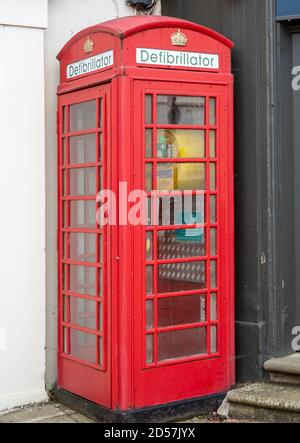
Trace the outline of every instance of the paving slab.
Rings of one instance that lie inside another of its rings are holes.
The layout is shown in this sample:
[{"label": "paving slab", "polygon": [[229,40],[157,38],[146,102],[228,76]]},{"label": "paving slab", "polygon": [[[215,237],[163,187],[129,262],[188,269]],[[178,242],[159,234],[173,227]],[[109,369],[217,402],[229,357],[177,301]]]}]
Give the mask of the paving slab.
[{"label": "paving slab", "polygon": [[5,414],[0,416],[0,423],[21,423],[36,422],[41,421],[48,418],[63,416],[65,413],[62,411],[57,403],[49,402],[49,403],[37,405],[34,405],[16,410],[12,412],[9,412]]},{"label": "paving slab", "polygon": [[93,421],[63,405],[51,401],[44,404],[34,405],[27,407],[17,409],[0,415],[0,423],[92,423]]}]

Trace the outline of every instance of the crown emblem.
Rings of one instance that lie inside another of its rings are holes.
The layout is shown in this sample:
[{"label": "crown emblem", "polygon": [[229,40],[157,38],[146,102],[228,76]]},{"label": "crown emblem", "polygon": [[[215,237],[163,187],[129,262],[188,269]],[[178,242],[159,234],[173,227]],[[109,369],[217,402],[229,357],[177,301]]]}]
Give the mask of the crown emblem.
[{"label": "crown emblem", "polygon": [[187,36],[178,29],[179,30],[175,33],[171,35],[170,39],[173,46],[186,46],[188,40]]},{"label": "crown emblem", "polygon": [[93,51],[94,47],[94,43],[92,39],[89,37],[88,37],[85,42],[83,48],[83,49],[85,53],[89,53]]}]

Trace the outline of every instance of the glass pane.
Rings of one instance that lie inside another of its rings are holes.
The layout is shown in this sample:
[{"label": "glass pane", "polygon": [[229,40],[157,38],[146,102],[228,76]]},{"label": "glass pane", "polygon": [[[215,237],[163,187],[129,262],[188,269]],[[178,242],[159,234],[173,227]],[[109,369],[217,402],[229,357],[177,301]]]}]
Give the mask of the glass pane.
[{"label": "glass pane", "polygon": [[68,195],[69,194],[68,189],[67,179],[68,175],[68,171],[66,170],[63,171],[62,186],[62,192],[64,196]]},{"label": "glass pane", "polygon": [[96,205],[95,201],[91,200],[77,200],[70,202],[71,222],[71,227],[76,228],[95,228],[96,222]]},{"label": "glass pane", "polygon": [[157,130],[157,158],[203,158],[205,155],[205,130],[184,130],[180,129],[176,130],[162,129]]},{"label": "glass pane", "polygon": [[84,130],[94,128],[96,127],[96,100],[74,104],[70,106],[70,132]]},{"label": "glass pane", "polygon": [[210,198],[210,223],[217,223],[217,214],[216,201],[216,197],[215,195],[211,195]]},{"label": "glass pane", "polygon": [[217,232],[216,228],[211,228],[210,231],[210,255],[213,256],[217,255]]},{"label": "glass pane", "polygon": [[155,221],[154,218],[153,210],[152,205],[152,199],[151,197],[147,197],[146,199],[145,212],[146,212],[145,217],[145,222],[147,226],[149,226],[153,225]]},{"label": "glass pane", "polygon": [[158,265],[158,293],[180,292],[200,289],[205,288],[206,284],[205,261],[197,261],[195,262],[173,263]]},{"label": "glass pane", "polygon": [[153,167],[151,163],[147,163],[146,166],[145,183],[145,191],[150,193],[153,188],[152,177]]},{"label": "glass pane", "polygon": [[84,327],[92,329],[96,329],[96,303],[92,301],[79,298],[70,297],[70,322],[73,324]]},{"label": "glass pane", "polygon": [[158,360],[161,361],[174,358],[186,357],[194,355],[199,355],[207,353],[206,348],[206,328],[202,327],[202,328],[187,329],[174,331],[162,332],[158,334]]},{"label": "glass pane", "polygon": [[216,353],[217,351],[217,327],[215,326],[211,326],[210,331],[211,335],[210,336],[211,345],[210,343],[211,350],[211,353]]},{"label": "glass pane", "polygon": [[75,293],[88,295],[92,296],[96,296],[96,269],[91,267],[80,266],[74,265],[69,265],[70,273],[70,291]]},{"label": "glass pane", "polygon": [[209,120],[209,124],[212,125],[216,125],[216,98],[213,97],[209,99],[210,116]]},{"label": "glass pane", "polygon": [[162,327],[175,326],[179,325],[197,323],[205,321],[206,317],[205,312],[205,297],[197,295],[190,295],[192,296],[171,297],[158,299],[158,327]]},{"label": "glass pane", "polygon": [[101,336],[98,337],[99,349],[99,364],[102,365],[103,365],[103,353],[104,353],[103,349],[103,345],[102,341],[103,341]]},{"label": "glass pane", "polygon": [[152,260],[153,258],[153,233],[151,232],[146,232],[146,260]]},{"label": "glass pane", "polygon": [[212,293],[211,295],[210,302],[210,320],[212,321],[216,321],[217,319],[217,295],[216,293]]},{"label": "glass pane", "polygon": [[74,233],[70,233],[70,258],[75,261],[90,262],[97,262],[96,253],[96,234]]},{"label": "glass pane", "polygon": [[194,257],[201,256],[205,255],[205,237],[203,228],[195,229],[186,229],[172,230],[158,231],[157,236],[158,259],[170,259],[177,258]]},{"label": "glass pane", "polygon": [[153,292],[153,267],[151,266],[146,266],[146,294],[152,294]]},{"label": "glass pane", "polygon": [[204,123],[205,97],[176,96],[172,95],[157,95],[157,123],[160,124],[197,125],[203,125]]},{"label": "glass pane", "polygon": [[103,126],[103,116],[104,118],[103,111],[103,100],[101,97],[99,100],[99,127],[102,128]]},{"label": "glass pane", "polygon": [[70,195],[75,196],[85,195],[83,196],[91,195],[96,195],[96,169],[92,167],[93,168],[86,168],[70,169]]},{"label": "glass pane", "polygon": [[[173,196],[169,195],[162,197],[153,197],[153,206],[156,205],[156,223],[161,226],[178,225],[187,225],[203,224],[205,215],[204,211],[205,205],[205,199],[204,195],[193,195],[175,195]],[[182,230],[178,235],[182,238],[186,239],[194,235],[200,239],[201,231]]]},{"label": "glass pane", "polygon": [[71,355],[79,359],[87,361],[91,363],[96,363],[96,336],[79,331],[70,329],[71,339]]},{"label": "glass pane", "polygon": [[151,129],[146,129],[145,136],[146,153],[145,154],[146,158],[152,158],[153,156],[153,146],[152,148],[153,142],[153,130]]},{"label": "glass pane", "polygon": [[66,108],[64,105],[62,108],[62,133],[65,134],[63,133],[67,132],[67,128],[66,113]]},{"label": "glass pane", "polygon": [[68,354],[68,328],[63,328],[63,332],[64,346],[64,353]]},{"label": "glass pane", "polygon": [[98,273],[98,279],[99,291],[99,295],[102,296],[103,296],[103,273],[101,268],[99,268]]},{"label": "glass pane", "polygon": [[69,290],[69,286],[68,271],[68,265],[65,264],[64,266],[63,275],[63,287],[65,291],[68,291]]},{"label": "glass pane", "polygon": [[74,137],[70,137],[70,163],[73,164],[95,162],[96,158],[95,159],[96,149],[96,134],[89,134],[87,135],[78,136]]},{"label": "glass pane", "polygon": [[217,286],[217,270],[216,261],[211,261],[210,264],[210,284],[211,288],[216,288]]},{"label": "glass pane", "polygon": [[97,159],[101,161],[103,158],[103,135],[101,132],[99,135],[99,159]]},{"label": "glass pane", "polygon": [[146,363],[148,364],[153,363],[153,335],[151,334],[147,334],[146,337]]},{"label": "glass pane", "polygon": [[152,329],[154,324],[153,321],[154,312],[153,309],[153,301],[151,300],[147,300],[146,303],[146,328],[147,330]]},{"label": "glass pane", "polygon": [[103,166],[99,167],[99,171],[98,173],[99,175],[97,188],[97,192],[100,192],[103,188],[104,190],[103,177],[103,167],[101,167]]},{"label": "glass pane", "polygon": [[152,124],[153,122],[153,96],[151,95],[146,95],[145,102],[145,123],[148,124]]},{"label": "glass pane", "polygon": [[103,325],[103,308],[102,303],[98,303],[99,319],[99,330],[102,331]]},{"label": "glass pane", "polygon": [[172,190],[205,190],[205,163],[165,163],[163,164],[157,164],[157,190],[171,191]]},{"label": "glass pane", "polygon": [[102,236],[100,233],[99,238],[99,253],[98,260],[96,260],[100,263],[102,263],[103,259],[103,245]]},{"label": "glass pane", "polygon": [[214,163],[210,163],[210,190],[216,190],[216,164]]},{"label": "glass pane", "polygon": [[63,321],[68,322],[69,322],[68,309],[68,298],[67,296],[63,296]]},{"label": "glass pane", "polygon": [[63,156],[62,160],[64,166],[65,165],[68,163],[67,154],[67,140],[65,137],[62,142],[63,146],[62,148],[63,150],[62,156]]},{"label": "glass pane", "polygon": [[215,130],[211,130],[209,135],[210,139],[210,156],[211,158],[215,158],[216,156],[216,132]]}]

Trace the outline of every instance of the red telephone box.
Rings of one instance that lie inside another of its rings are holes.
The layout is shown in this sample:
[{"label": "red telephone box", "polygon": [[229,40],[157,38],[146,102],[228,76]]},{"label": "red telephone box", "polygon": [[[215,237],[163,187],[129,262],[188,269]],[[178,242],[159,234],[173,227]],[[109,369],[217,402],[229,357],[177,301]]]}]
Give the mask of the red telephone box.
[{"label": "red telephone box", "polygon": [[59,308],[58,396],[90,406],[98,417],[105,411],[113,417],[130,414],[133,421],[144,411],[150,408],[167,405],[169,412],[178,405],[196,405],[198,401],[226,392],[234,382],[233,152],[233,77],[231,73],[231,42],[212,30],[186,21],[168,17],[138,16],[113,20],[84,30],[73,37],[57,56],[60,63],[60,84],[58,90],[58,156],[59,196],[58,236]]}]

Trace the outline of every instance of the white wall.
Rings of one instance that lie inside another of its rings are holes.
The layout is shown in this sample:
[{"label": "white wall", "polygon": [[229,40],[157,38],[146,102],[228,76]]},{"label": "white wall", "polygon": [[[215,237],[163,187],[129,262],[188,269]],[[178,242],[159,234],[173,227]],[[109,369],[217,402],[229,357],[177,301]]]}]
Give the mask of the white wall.
[{"label": "white wall", "polygon": [[[125,0],[79,0],[49,0],[48,19],[48,28],[45,34],[45,68],[46,90],[46,234],[46,268],[47,306],[46,349],[46,385],[50,389],[56,381],[56,345],[57,341],[56,328],[57,301],[56,228],[56,216],[57,212],[56,201],[56,173],[57,169],[56,156],[56,91],[59,80],[59,65],[56,59],[56,55],[64,45],[74,34],[87,27],[101,22],[115,18],[117,13],[121,16],[134,14],[136,10],[127,6]],[[154,14],[160,14],[160,0],[159,0],[155,9]],[[117,9],[113,6],[117,2]]]},{"label": "white wall", "polygon": [[44,385],[45,363],[45,200],[44,184],[45,180],[44,125],[44,28],[47,18],[47,0],[1,0],[0,17],[0,144],[1,159],[0,190],[1,213],[0,218],[0,280],[1,284],[0,297],[0,411],[27,403],[41,401],[47,399]]}]

